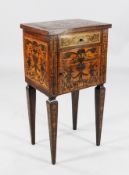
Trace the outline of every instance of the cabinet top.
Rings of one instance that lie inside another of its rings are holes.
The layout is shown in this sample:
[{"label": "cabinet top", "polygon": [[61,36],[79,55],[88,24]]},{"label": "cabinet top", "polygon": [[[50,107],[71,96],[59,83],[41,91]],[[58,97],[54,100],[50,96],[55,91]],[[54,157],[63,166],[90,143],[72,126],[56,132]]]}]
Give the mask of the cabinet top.
[{"label": "cabinet top", "polygon": [[47,35],[57,35],[62,33],[77,32],[81,32],[94,29],[110,28],[113,25],[105,23],[104,23],[93,21],[86,20],[82,19],[71,19],[67,20],[58,20],[54,21],[42,22],[29,23],[21,24],[20,27],[25,30],[42,34]]}]

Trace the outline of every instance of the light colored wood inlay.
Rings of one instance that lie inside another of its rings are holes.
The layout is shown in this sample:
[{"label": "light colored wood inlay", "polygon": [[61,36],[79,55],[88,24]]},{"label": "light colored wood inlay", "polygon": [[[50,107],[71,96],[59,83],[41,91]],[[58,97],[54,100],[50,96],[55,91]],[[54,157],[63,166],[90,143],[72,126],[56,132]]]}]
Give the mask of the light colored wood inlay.
[{"label": "light colored wood inlay", "polygon": [[101,34],[100,31],[96,31],[94,32],[84,32],[80,33],[68,34],[60,35],[59,39],[60,47],[61,48],[63,48],[73,46],[80,45],[91,44],[100,43]]}]

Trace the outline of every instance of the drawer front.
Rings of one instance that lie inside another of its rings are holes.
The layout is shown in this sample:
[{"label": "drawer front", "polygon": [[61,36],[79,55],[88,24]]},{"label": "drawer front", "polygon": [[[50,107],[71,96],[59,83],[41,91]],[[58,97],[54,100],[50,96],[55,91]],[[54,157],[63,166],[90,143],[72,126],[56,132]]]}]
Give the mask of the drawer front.
[{"label": "drawer front", "polygon": [[65,34],[60,36],[59,39],[60,48],[63,48],[73,46],[83,45],[90,44],[100,43],[101,38],[101,34],[100,31],[96,31],[94,32],[85,32],[70,34]]},{"label": "drawer front", "polygon": [[40,40],[36,38],[35,38],[31,35],[24,33],[24,59],[25,75],[26,79],[31,81],[34,85],[35,84],[41,88],[48,90],[49,86],[48,81],[48,43]]},{"label": "drawer front", "polygon": [[61,51],[59,56],[58,69],[58,93],[61,94],[66,93],[71,91],[80,89],[98,84],[99,80],[100,72],[100,64],[101,50],[101,46],[96,46],[94,47],[78,48],[65,51]]}]

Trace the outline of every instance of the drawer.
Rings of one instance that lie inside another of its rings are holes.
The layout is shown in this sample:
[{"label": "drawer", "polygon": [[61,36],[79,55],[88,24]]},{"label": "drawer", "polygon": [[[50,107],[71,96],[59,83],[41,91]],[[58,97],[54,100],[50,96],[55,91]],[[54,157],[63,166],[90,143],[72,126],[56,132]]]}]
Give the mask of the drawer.
[{"label": "drawer", "polygon": [[83,88],[95,85],[99,82],[100,70],[100,66],[101,50],[101,46],[97,46],[93,47],[75,48],[74,49],[62,51],[60,51],[58,65],[58,93],[61,94],[69,92],[73,90],[83,89]]},{"label": "drawer", "polygon": [[99,31],[95,31],[93,32],[85,32],[70,34],[65,34],[60,36],[59,38],[59,42],[60,48],[64,48],[74,46],[84,45],[89,44],[93,44],[100,43],[101,39],[101,32]]}]

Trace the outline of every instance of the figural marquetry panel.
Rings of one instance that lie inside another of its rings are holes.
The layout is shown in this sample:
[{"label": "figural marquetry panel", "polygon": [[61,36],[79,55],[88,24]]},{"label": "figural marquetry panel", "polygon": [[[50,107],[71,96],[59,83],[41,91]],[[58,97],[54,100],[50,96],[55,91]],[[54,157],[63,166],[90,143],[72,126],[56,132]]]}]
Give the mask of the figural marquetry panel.
[{"label": "figural marquetry panel", "polygon": [[46,42],[33,38],[32,38],[29,36],[24,35],[24,55],[25,63],[24,61],[25,73],[25,77],[29,80],[33,81],[34,82],[42,88],[47,90],[49,86],[48,83],[48,44]]},{"label": "figural marquetry panel", "polygon": [[100,70],[101,46],[95,46],[97,47],[93,47],[79,48],[73,49],[66,51],[61,51],[60,53],[58,67],[59,65],[58,78],[58,90],[60,94],[63,93],[70,92],[68,91],[76,90],[90,86],[97,84],[99,81]]}]

